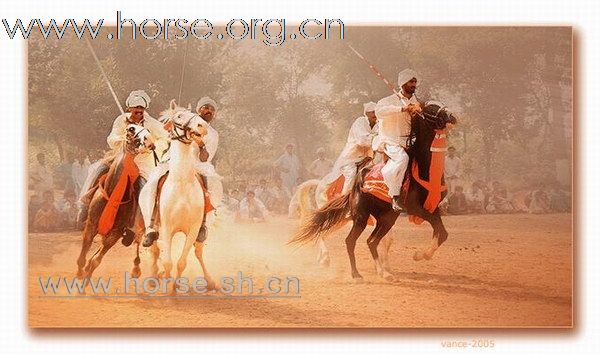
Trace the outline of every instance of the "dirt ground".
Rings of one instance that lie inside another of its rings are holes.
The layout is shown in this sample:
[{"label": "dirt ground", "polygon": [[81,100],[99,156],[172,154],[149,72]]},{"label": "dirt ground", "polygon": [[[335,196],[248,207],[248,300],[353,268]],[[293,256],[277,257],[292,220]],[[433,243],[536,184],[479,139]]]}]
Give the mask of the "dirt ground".
[{"label": "dirt ground", "polygon": [[[356,250],[358,267],[366,281],[357,284],[351,281],[344,239],[351,225],[344,226],[326,240],[331,252],[331,264],[328,269],[316,265],[316,249],[310,246],[299,248],[285,245],[298,224],[297,220],[276,218],[267,223],[238,225],[222,220],[210,234],[205,251],[205,259],[213,277],[236,276],[239,271],[253,278],[255,293],[269,276],[287,277],[294,276],[300,278],[300,293],[288,298],[234,297],[217,294],[200,295],[194,294],[181,295],[176,298],[162,296],[138,298],[97,297],[90,295],[74,298],[44,298],[37,277],[75,276],[81,236],[79,232],[28,235],[28,322],[31,327],[472,327],[550,326],[567,327],[572,326],[572,237],[571,214],[521,215],[489,215],[448,216],[443,219],[450,235],[431,261],[413,261],[412,256],[416,249],[423,249],[429,244],[431,232],[429,225],[409,225],[405,217],[399,220],[391,233],[395,240],[391,254],[391,265],[397,281],[389,283],[377,276],[366,243],[370,226],[361,237]],[[113,277],[114,284],[123,284],[123,272],[131,270],[135,247],[126,248],[119,243],[107,255],[94,276]],[[185,275],[191,279],[203,275],[192,251]],[[142,254],[142,278],[150,276],[149,269],[150,254],[144,250]],[[99,236],[91,250],[98,248]]]}]

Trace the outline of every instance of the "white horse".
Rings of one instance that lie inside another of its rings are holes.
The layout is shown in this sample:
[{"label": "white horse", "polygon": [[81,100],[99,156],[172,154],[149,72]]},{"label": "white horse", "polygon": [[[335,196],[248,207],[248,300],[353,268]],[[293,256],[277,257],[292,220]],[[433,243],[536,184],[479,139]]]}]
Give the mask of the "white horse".
[{"label": "white horse", "polygon": [[[317,209],[321,208],[327,203],[326,190],[329,185],[324,179],[311,179],[299,185],[292,199],[290,206],[290,215],[294,214],[297,210],[301,220],[308,216],[314,209],[313,205],[316,205]],[[389,264],[389,254],[393,241],[393,236],[387,235],[380,241],[380,251],[379,253],[384,269],[389,271],[391,268]],[[318,249],[317,262],[320,266],[327,267],[330,265],[330,258],[329,251],[322,237],[317,237],[316,244]],[[295,210],[291,210],[293,205]],[[343,223],[340,227],[344,225]]]},{"label": "white horse", "polygon": [[[193,244],[195,248],[195,254],[202,268],[204,276],[209,288],[215,288],[215,284],[208,272],[203,259],[203,242],[195,242],[204,217],[204,194],[194,167],[194,162],[197,158],[194,153],[195,149],[191,147],[207,133],[206,122],[199,116],[188,109],[179,106],[172,100],[167,111],[163,112],[160,120],[165,123],[165,128],[171,132],[171,137],[169,168],[169,173],[160,191],[159,204],[159,239],[152,247],[154,258],[153,271],[156,275],[158,269],[157,262],[158,258],[164,269],[158,276],[162,278],[170,278],[172,267],[171,250],[173,236],[178,232],[182,232],[185,236],[185,243],[181,254],[177,262],[177,270],[176,279],[181,276],[187,265],[187,257]],[[140,199],[145,197],[148,193],[143,190]],[[175,283],[171,291],[175,293]]]}]

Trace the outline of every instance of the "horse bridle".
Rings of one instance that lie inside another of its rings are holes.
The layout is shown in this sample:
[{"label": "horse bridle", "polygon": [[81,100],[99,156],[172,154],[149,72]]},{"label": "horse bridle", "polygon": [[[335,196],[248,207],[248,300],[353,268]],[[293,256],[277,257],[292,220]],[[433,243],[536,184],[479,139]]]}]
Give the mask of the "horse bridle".
[{"label": "horse bridle", "polygon": [[[173,120],[173,128],[171,133],[170,136],[172,140],[177,140],[187,145],[191,144],[192,140],[187,137],[186,133],[192,129],[189,126],[189,125],[193,119],[198,115],[196,114],[192,114],[190,118],[184,125],[177,123]],[[181,129],[181,133],[177,131]]]},{"label": "horse bridle", "polygon": [[430,105],[436,105],[440,108],[435,112],[437,113],[434,114],[427,113],[423,111],[421,117],[426,121],[431,124],[438,126],[440,125],[439,118],[440,113],[445,112],[447,112],[447,107],[437,101],[428,101],[425,103],[425,107],[429,106]]},{"label": "horse bridle", "polygon": [[[142,126],[137,126],[141,128],[132,136],[128,139],[133,145],[133,149],[135,150],[130,152],[134,152],[142,143],[141,138],[140,140],[139,135],[144,131],[145,131],[149,133],[149,130],[146,128]],[[130,144],[125,144],[128,145]]]}]

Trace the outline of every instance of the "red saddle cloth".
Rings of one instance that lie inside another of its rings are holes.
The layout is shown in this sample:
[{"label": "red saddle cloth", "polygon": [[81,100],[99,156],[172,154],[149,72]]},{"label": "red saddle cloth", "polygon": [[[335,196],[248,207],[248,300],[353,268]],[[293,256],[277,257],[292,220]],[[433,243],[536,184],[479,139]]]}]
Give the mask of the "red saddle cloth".
[{"label": "red saddle cloth", "polygon": [[379,199],[389,203],[391,203],[392,199],[388,194],[389,190],[383,179],[382,175],[381,170],[385,163],[381,163],[377,164],[368,172],[363,181],[363,185],[360,191],[371,194]]},{"label": "red saddle cloth", "polygon": [[[108,195],[105,186],[106,176],[109,174],[102,176],[98,186],[102,192],[104,197],[107,201],[106,205],[100,217],[98,225],[98,233],[102,235],[108,234],[114,225],[115,219],[119,209],[120,205],[129,202],[133,194],[133,184],[139,176],[139,169],[134,161],[134,155],[130,154],[125,154],[123,158],[123,166],[122,171],[116,184],[110,195]],[[131,186],[129,195],[129,199],[123,202],[123,199],[128,186]]]},{"label": "red saddle cloth", "polygon": [[[383,201],[390,203],[392,202],[392,198],[388,195],[389,189],[383,180],[381,170],[385,163],[383,162],[374,166],[364,178],[362,189],[361,187],[362,192],[368,193]],[[413,215],[408,215],[409,221],[420,225],[424,220],[417,216]],[[410,178],[405,178],[402,188],[404,195],[408,189],[410,181]]]},{"label": "red saddle cloth", "polygon": [[343,191],[343,186],[345,181],[345,177],[341,174],[336,180],[329,185],[326,191],[327,200],[329,201],[341,195],[342,189]]}]

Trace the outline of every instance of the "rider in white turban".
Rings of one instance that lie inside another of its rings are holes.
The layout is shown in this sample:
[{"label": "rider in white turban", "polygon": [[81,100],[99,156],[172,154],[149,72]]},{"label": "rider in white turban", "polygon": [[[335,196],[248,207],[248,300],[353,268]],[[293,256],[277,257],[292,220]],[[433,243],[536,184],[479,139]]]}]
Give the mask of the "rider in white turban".
[{"label": "rider in white turban", "polygon": [[399,94],[393,94],[380,100],[376,105],[375,112],[379,120],[380,129],[379,134],[373,142],[373,150],[385,153],[389,158],[385,165],[381,170],[384,181],[389,189],[389,196],[393,199],[392,204],[393,208],[398,211],[402,209],[400,198],[400,193],[405,172],[408,165],[409,158],[405,150],[408,136],[411,129],[411,116],[409,112],[414,109],[419,110],[418,106],[419,102],[415,94],[417,83],[418,73],[411,69],[405,69],[398,74],[398,85],[401,88]]},{"label": "rider in white turban", "polygon": [[145,109],[149,108],[149,103],[150,105],[151,100],[147,93],[145,91],[141,90],[137,90],[131,92],[125,102],[127,108],[128,107],[137,107],[139,106],[144,108]]},{"label": "rider in white turban", "polygon": [[337,180],[342,174],[344,177],[344,182],[342,194],[347,193],[352,187],[357,171],[356,163],[360,162],[366,157],[372,157],[373,153],[371,146],[373,138],[377,135],[379,123],[375,111],[375,103],[369,102],[364,104],[364,115],[355,119],[350,129],[347,139],[347,143],[335,163],[332,171],[319,182],[316,193],[318,205],[322,205],[327,201],[326,192],[329,185]]},{"label": "rider in white turban", "polygon": [[[87,177],[82,189],[80,201],[81,207],[79,221],[82,222],[87,215],[87,210],[95,189],[98,178],[107,172],[114,156],[120,152],[127,138],[127,125],[132,124],[142,126],[148,130],[152,136],[155,146],[155,150],[158,154],[157,157],[160,157],[162,152],[168,148],[168,135],[161,123],[149,115],[146,110],[149,106],[151,99],[145,91],[141,90],[137,90],[131,92],[125,102],[128,111],[120,115],[114,120],[111,131],[107,139],[107,143],[111,150],[103,163],[98,165],[96,169],[90,169]],[[139,169],[140,176],[136,190],[138,193],[152,171],[156,168],[154,154],[150,151],[145,151],[135,156],[134,161]],[[125,238],[122,243],[130,243]]]},{"label": "rider in white turban", "polygon": [[[216,208],[220,208],[222,197],[222,177],[217,174],[212,161],[217,150],[219,138],[218,132],[211,125],[217,114],[217,105],[215,101],[209,97],[202,97],[198,102],[196,106],[196,113],[207,122],[207,133],[203,138],[199,146],[195,142],[192,146],[194,155],[198,157],[194,164],[195,169],[202,177],[209,194],[211,204]],[[143,246],[148,248],[158,237],[158,233],[154,228],[154,222],[153,217],[159,180],[168,170],[168,163],[163,163],[152,174],[147,183],[143,194],[140,199],[140,203],[142,214],[146,228]],[[203,223],[197,237],[197,241],[204,242],[207,236],[206,221],[207,218],[203,218]]]}]

